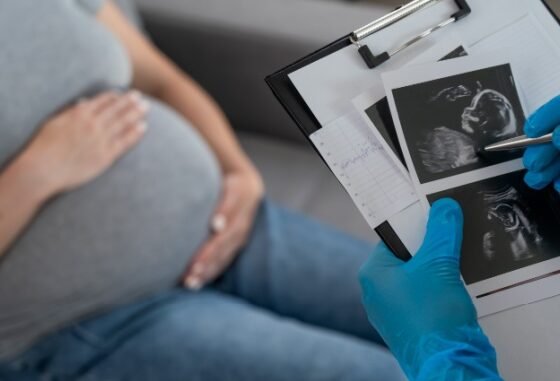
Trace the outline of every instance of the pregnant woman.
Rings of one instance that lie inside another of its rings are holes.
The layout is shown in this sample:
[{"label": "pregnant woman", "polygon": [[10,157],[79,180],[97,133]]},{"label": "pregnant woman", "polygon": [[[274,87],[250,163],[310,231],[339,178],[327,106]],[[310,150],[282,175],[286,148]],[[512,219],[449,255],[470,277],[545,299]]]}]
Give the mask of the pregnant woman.
[{"label": "pregnant woman", "polygon": [[246,380],[402,380],[399,369],[370,327],[361,306],[356,274],[371,250],[368,245],[264,202],[262,179],[238,145],[222,113],[209,96],[142,37],[111,2],[99,0],[5,0],[0,3],[0,271],[0,380]]}]

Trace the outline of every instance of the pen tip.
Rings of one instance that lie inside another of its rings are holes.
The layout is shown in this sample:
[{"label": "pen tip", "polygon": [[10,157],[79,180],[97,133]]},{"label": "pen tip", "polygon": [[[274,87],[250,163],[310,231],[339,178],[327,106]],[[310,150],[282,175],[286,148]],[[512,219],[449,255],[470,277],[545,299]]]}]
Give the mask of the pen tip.
[{"label": "pen tip", "polygon": [[483,159],[488,157],[488,154],[496,152],[496,151],[495,147],[491,146],[489,146],[479,147],[476,153],[479,157],[483,158]]},{"label": "pen tip", "polygon": [[491,144],[493,145],[489,145],[482,148],[481,151],[483,151],[485,153],[489,153],[499,151],[499,146],[495,144]]}]

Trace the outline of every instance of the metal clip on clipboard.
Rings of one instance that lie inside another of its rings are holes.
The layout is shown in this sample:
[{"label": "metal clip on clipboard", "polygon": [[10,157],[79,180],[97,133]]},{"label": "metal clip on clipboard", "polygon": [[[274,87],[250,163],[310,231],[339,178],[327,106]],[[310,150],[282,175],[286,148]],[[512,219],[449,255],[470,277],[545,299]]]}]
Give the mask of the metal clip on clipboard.
[{"label": "metal clip on clipboard", "polygon": [[418,11],[425,9],[441,1],[442,0],[414,0],[407,4],[371,23],[353,32],[350,37],[350,41],[354,44],[358,46],[358,50],[368,67],[371,69],[375,68],[387,61],[393,56],[420,41],[438,30],[443,28],[465,17],[471,13],[471,9],[466,0],[454,0],[459,7],[459,11],[455,13],[448,19],[435,26],[430,28],[409,40],[397,48],[391,51],[384,52],[375,56],[367,45],[361,45],[361,41],[367,37],[379,31],[388,27]]}]

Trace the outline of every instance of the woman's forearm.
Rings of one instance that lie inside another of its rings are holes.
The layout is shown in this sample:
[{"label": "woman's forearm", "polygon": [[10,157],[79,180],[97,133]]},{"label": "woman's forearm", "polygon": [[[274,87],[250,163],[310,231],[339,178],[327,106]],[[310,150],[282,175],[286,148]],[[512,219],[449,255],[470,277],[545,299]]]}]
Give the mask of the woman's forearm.
[{"label": "woman's forearm", "polygon": [[143,92],[158,98],[175,109],[193,124],[212,148],[225,172],[238,169],[252,168],[252,164],[239,145],[224,114],[211,97],[193,80],[143,36],[127,19],[113,2],[107,2],[98,14],[98,20],[110,30],[118,38],[125,48],[131,60],[134,71],[133,86]]},{"label": "woman's forearm", "polygon": [[24,152],[0,173],[0,256],[2,256],[29,223],[38,210],[49,197],[51,193],[43,175],[39,172],[39,168],[35,164],[35,159],[29,154]]},{"label": "woman's forearm", "polygon": [[224,114],[211,97],[199,85],[153,45],[135,28],[112,2],[107,2],[98,15],[98,20],[108,28],[121,42],[126,49],[131,60],[134,71],[133,86],[142,92],[156,97],[176,110],[192,123],[195,128],[200,132],[216,154],[224,172],[239,169],[252,169],[252,164],[239,145],[229,124]]},{"label": "woman's forearm", "polygon": [[5,252],[33,218],[42,205],[53,196],[85,185],[102,174],[127,152],[140,142],[145,132],[144,120],[147,107],[135,92],[121,94],[109,91],[65,109],[52,117],[43,124],[24,151],[9,164],[0,174],[0,256]]},{"label": "woman's forearm", "polygon": [[202,134],[217,156],[224,171],[252,165],[241,148],[226,117],[220,108],[206,91],[190,78],[182,73],[176,73],[176,80],[168,81],[158,96],[162,101],[170,105],[190,121],[197,130]]}]

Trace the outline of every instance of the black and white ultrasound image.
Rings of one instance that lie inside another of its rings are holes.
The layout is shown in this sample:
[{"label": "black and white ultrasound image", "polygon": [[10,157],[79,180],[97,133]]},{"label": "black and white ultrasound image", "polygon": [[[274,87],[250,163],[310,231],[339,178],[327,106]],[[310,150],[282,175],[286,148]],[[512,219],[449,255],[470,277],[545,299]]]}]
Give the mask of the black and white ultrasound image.
[{"label": "black and white ultrasound image", "polygon": [[438,199],[450,197],[458,201],[462,206],[465,219],[464,237],[461,264],[462,273],[466,283],[471,284],[481,281],[560,256],[560,236],[557,231],[560,221],[560,201],[556,192],[548,190],[538,192],[528,188],[523,182],[524,172],[520,171],[428,196],[428,200],[432,204]]},{"label": "black and white ultrasound image", "polygon": [[520,157],[523,152],[519,151],[497,154],[479,155],[480,149],[492,143],[522,135],[525,118],[510,66],[506,64],[392,90],[405,137],[419,180],[421,184],[493,165]]},{"label": "black and white ultrasound image", "polygon": [[[398,142],[398,138],[392,117],[389,104],[386,97],[375,104],[366,109],[365,112],[369,119],[371,120],[396,156],[400,159],[402,163],[406,165],[402,150]],[[463,46],[458,46],[458,47],[444,56],[438,61],[443,61],[466,56],[469,55]]]}]

